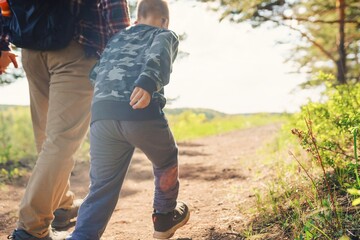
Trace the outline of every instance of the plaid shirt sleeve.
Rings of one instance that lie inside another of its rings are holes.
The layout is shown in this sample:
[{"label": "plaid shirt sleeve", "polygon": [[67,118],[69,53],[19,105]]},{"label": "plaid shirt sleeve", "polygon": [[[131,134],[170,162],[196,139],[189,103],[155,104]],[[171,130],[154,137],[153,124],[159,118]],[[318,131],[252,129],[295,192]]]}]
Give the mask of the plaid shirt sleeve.
[{"label": "plaid shirt sleeve", "polygon": [[130,20],[129,13],[128,4],[126,0],[100,0],[100,6],[102,7],[102,11],[103,17],[106,23],[107,29],[107,33],[108,33],[110,37],[122,29],[128,27],[130,24]]},{"label": "plaid shirt sleeve", "polygon": [[108,41],[114,34],[130,25],[130,20],[129,9],[127,0],[71,0],[71,9],[74,15],[78,16],[78,22],[74,39],[84,46],[90,53],[95,51],[97,55],[100,55],[105,47]]}]

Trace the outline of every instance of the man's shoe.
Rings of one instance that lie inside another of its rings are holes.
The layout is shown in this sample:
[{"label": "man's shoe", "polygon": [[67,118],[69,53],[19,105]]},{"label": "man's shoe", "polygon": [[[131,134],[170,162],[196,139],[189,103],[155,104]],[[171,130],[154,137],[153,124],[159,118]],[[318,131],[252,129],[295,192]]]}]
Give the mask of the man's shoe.
[{"label": "man's shoe", "polygon": [[159,239],[167,239],[173,236],[176,230],[185,225],[189,219],[190,217],[190,212],[186,204],[182,202],[178,201],[176,207],[173,211],[166,214],[158,213],[154,212],[152,216],[154,227],[154,232],[153,237]]},{"label": "man's shoe", "polygon": [[65,228],[70,225],[72,218],[73,220],[76,216],[77,218],[79,208],[83,201],[82,199],[76,199],[78,200],[74,200],[72,207],[69,209],[59,209],[55,210],[54,215],[54,219],[51,225],[52,225],[53,228],[57,229],[61,229]]},{"label": "man's shoe", "polygon": [[6,238],[8,239],[21,240],[65,240],[66,238],[69,234],[69,232],[65,231],[50,231],[48,235],[42,238],[39,238],[31,235],[24,230],[14,230],[14,232]]}]

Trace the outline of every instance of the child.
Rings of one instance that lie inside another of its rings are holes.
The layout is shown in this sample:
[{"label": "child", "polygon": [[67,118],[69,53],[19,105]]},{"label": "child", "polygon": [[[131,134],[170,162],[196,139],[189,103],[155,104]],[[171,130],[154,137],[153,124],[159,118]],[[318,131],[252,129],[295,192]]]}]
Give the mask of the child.
[{"label": "child", "polygon": [[141,149],[152,163],[155,180],[155,189],[153,207],[154,238],[167,239],[174,235],[177,229],[186,224],[190,215],[189,210],[185,203],[177,201],[179,187],[178,174],[178,149],[162,109],[165,105],[164,91],[163,87],[168,84],[172,66],[177,54],[178,38],[176,34],[168,29],[169,19],[169,12],[166,0],[139,0],[137,8],[137,20],[134,25],[118,33],[110,40],[99,61],[91,72],[90,77],[94,85],[94,95],[92,105],[92,119],[90,131],[91,150],[90,191],[80,208],[75,230],[67,239],[86,240],[100,239],[116,205],[123,182],[135,148]]}]

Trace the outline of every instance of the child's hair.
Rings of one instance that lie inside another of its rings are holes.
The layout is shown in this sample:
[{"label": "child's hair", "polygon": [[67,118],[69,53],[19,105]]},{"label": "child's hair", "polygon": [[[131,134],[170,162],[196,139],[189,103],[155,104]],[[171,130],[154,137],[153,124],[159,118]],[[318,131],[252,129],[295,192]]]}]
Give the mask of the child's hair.
[{"label": "child's hair", "polygon": [[149,15],[153,15],[169,19],[169,11],[168,4],[167,0],[138,0],[137,9],[137,18],[145,18]]}]

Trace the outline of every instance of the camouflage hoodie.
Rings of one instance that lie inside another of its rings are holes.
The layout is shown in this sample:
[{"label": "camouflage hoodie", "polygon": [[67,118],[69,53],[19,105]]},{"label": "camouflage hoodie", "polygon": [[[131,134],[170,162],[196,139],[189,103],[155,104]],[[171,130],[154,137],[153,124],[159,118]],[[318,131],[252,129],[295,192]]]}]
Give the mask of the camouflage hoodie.
[{"label": "camouflage hoodie", "polygon": [[[100,59],[94,67],[90,74],[90,79],[94,86],[94,94],[92,104],[92,121],[108,119],[115,120],[146,120],[157,119],[163,117],[163,113],[162,109],[165,105],[164,88],[169,82],[172,65],[177,55],[178,42],[178,36],[172,31],[142,24],[138,24],[121,31],[112,37],[108,43]],[[152,95],[152,99],[148,107],[134,110],[129,104],[132,91],[136,86],[143,88]]]}]

